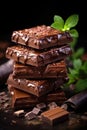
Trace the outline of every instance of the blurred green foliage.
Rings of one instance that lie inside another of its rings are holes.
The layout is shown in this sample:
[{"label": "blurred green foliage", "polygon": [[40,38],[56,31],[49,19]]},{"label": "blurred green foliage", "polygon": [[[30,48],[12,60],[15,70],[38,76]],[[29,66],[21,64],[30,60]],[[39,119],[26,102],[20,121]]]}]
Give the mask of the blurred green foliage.
[{"label": "blurred green foliage", "polygon": [[69,81],[66,83],[65,83],[63,87],[68,87],[72,84],[76,85],[75,86],[75,90],[74,88],[75,93],[81,92],[82,91],[86,89],[87,89],[87,61],[84,61],[80,58],[84,55],[85,49],[86,48],[80,48],[80,47],[76,49],[75,48],[78,42],[79,34],[77,30],[75,28],[79,21],[79,15],[77,14],[72,14],[74,15],[70,15],[64,22],[64,20],[61,16],[57,15],[54,15],[54,20],[52,24],[51,23],[51,27],[52,27],[59,30],[64,31],[68,31],[71,35],[73,38],[73,42],[71,43],[70,44],[71,47],[73,52],[71,56],[66,59],[68,59],[68,63],[69,61],[72,65],[72,67],[68,66],[67,69],[68,69],[68,73]]}]

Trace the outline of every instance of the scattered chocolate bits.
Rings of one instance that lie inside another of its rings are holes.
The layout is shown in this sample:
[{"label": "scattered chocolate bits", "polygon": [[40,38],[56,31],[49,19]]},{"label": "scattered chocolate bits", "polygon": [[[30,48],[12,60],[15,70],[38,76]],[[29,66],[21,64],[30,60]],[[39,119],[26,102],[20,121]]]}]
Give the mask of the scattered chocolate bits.
[{"label": "scattered chocolate bits", "polygon": [[47,109],[45,108],[47,107],[45,103],[40,103],[35,106],[41,110]]},{"label": "scattered chocolate bits", "polygon": [[36,115],[40,114],[41,110],[39,108],[35,107],[34,107],[32,111],[32,113],[34,113]]},{"label": "scattered chocolate bits", "polygon": [[10,99],[8,95],[5,91],[1,91],[3,92],[0,92],[0,110],[5,110],[3,109],[9,108],[10,104]]},{"label": "scattered chocolate bits", "polygon": [[59,106],[55,103],[57,102],[52,102],[48,104],[49,109],[53,109],[54,108]]},{"label": "scattered chocolate bits", "polygon": [[29,111],[29,112],[25,114],[25,118],[28,120],[31,120],[36,118],[36,115],[31,111]]},{"label": "scattered chocolate bits", "polygon": [[24,110],[17,110],[19,111],[15,111],[14,114],[15,115],[18,117],[23,117],[24,115]]}]

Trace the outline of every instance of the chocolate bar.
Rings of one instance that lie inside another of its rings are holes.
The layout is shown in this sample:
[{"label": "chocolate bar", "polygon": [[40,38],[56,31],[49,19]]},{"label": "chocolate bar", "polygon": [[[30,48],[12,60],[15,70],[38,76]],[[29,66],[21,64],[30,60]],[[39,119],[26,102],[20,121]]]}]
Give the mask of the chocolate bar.
[{"label": "chocolate bar", "polygon": [[39,67],[37,66],[44,66],[50,63],[55,62],[59,60],[61,60],[72,54],[72,50],[70,46],[68,45],[58,48],[48,49],[49,50],[40,51],[32,50],[32,49],[27,47],[21,46],[17,45],[19,46],[16,46],[8,47],[6,51],[6,57],[10,59],[12,59],[17,62],[29,65],[35,66]]},{"label": "chocolate bar", "polygon": [[13,31],[11,39],[12,41],[13,42],[24,45],[26,45],[33,48],[41,50],[39,49],[45,49],[50,47],[59,46],[65,45],[66,43],[70,43],[72,41],[72,37],[70,36],[69,32],[63,32],[55,29],[49,26],[43,25],[39,26],[38,26],[26,29],[15,31]]},{"label": "chocolate bar", "polygon": [[48,93],[49,92],[50,92],[55,89],[55,90],[61,86],[59,85],[62,85],[63,84],[65,79],[55,79],[49,80],[51,79],[45,80],[34,80],[30,79],[32,80],[25,79],[13,78],[12,74],[10,74],[7,81],[7,84],[12,85],[20,90],[24,91],[31,94],[36,95],[38,97],[39,97]]},{"label": "chocolate bar", "polygon": [[87,108],[87,90],[83,90],[85,91],[82,91],[78,93],[75,94],[68,99],[65,103],[66,104],[73,109],[79,111],[83,109],[81,108],[85,108],[83,107]]},{"label": "chocolate bar", "polygon": [[64,121],[69,118],[69,112],[66,110],[65,110],[58,106],[59,107],[56,107],[54,108],[41,113],[41,117],[42,121],[52,126],[63,121]]},{"label": "chocolate bar", "polygon": [[66,64],[64,60],[60,61],[55,63],[49,64],[45,66],[41,67],[37,67],[29,65],[24,65],[16,62],[15,64],[14,62],[13,71],[13,77],[16,78],[24,78],[28,79],[30,78],[35,79],[42,78],[40,79],[51,78],[62,78],[67,76],[67,73]]},{"label": "chocolate bar", "polygon": [[11,86],[13,85],[8,85],[8,90],[9,92],[12,96],[11,100],[12,108],[16,109],[29,108],[36,106],[39,104],[41,105],[42,103],[42,107],[40,106],[41,109],[43,107],[43,103],[46,104],[50,103],[54,101],[55,102],[59,105],[63,104],[66,100],[66,96],[63,90],[59,89],[56,91],[52,91],[52,92],[47,94],[40,97],[36,97],[35,95],[29,94],[25,92],[21,91],[17,89],[16,88],[16,87]]}]

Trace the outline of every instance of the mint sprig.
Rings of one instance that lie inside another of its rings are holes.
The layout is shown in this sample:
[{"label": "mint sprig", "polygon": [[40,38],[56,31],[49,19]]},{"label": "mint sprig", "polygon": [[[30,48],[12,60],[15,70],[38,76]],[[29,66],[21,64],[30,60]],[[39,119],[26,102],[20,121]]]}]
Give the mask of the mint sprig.
[{"label": "mint sprig", "polygon": [[51,27],[52,27],[56,29],[61,30],[64,28],[64,21],[62,17],[58,15],[55,15],[54,17],[54,21],[51,25]]},{"label": "mint sprig", "polygon": [[78,23],[79,19],[79,15],[77,14],[72,14],[74,15],[70,15],[64,22],[64,20],[61,16],[57,15],[54,15],[54,21],[51,25],[51,27],[52,27],[59,30],[64,31],[69,31],[71,35],[71,36],[76,37],[80,36],[79,35],[78,31],[75,29],[72,28],[75,27]]},{"label": "mint sprig", "polygon": [[72,62],[72,67],[68,67],[68,73],[69,81],[63,85],[66,88],[70,86],[72,84],[76,85],[75,86],[74,92],[77,93],[87,89],[87,61],[83,61],[81,60],[81,56],[84,54],[85,50],[85,48],[81,48],[75,49],[75,48],[77,41],[78,36],[79,38],[79,34],[78,32],[75,28],[75,27],[78,23],[79,19],[79,15],[77,14],[72,14],[74,15],[70,15],[65,21],[61,16],[57,15],[54,16],[54,21],[51,25],[51,27],[52,27],[61,31],[68,31],[71,35],[73,38],[73,42],[70,44],[72,49],[73,49],[73,53],[69,58],[71,64]]},{"label": "mint sprig", "polygon": [[64,32],[66,30],[70,30],[71,28],[76,26],[77,25],[79,20],[79,16],[76,14],[74,14],[70,16],[66,19],[64,26]]}]

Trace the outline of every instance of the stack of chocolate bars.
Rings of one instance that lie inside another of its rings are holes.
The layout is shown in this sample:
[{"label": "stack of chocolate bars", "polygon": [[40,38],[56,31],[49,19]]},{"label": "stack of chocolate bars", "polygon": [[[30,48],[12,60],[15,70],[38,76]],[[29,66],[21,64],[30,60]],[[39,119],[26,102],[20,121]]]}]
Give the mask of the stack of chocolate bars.
[{"label": "stack of chocolate bars", "polygon": [[7,48],[6,52],[6,56],[8,59],[12,59],[14,60],[13,71],[9,76],[7,82],[8,88],[9,90],[12,94],[12,107],[15,108],[28,108],[36,105],[36,104],[44,102],[45,103],[55,102],[59,105],[60,105],[66,100],[66,96],[64,92],[61,88],[60,86],[66,82],[68,78],[67,76],[67,72],[66,61],[65,63],[66,58],[72,54],[72,49],[71,49],[69,44],[72,40],[72,38],[68,32],[62,32],[48,26],[44,25],[39,25],[41,26],[32,27],[32,28],[15,31],[13,31],[11,39],[14,44],[15,42],[15,46],[13,43],[13,46]]}]

